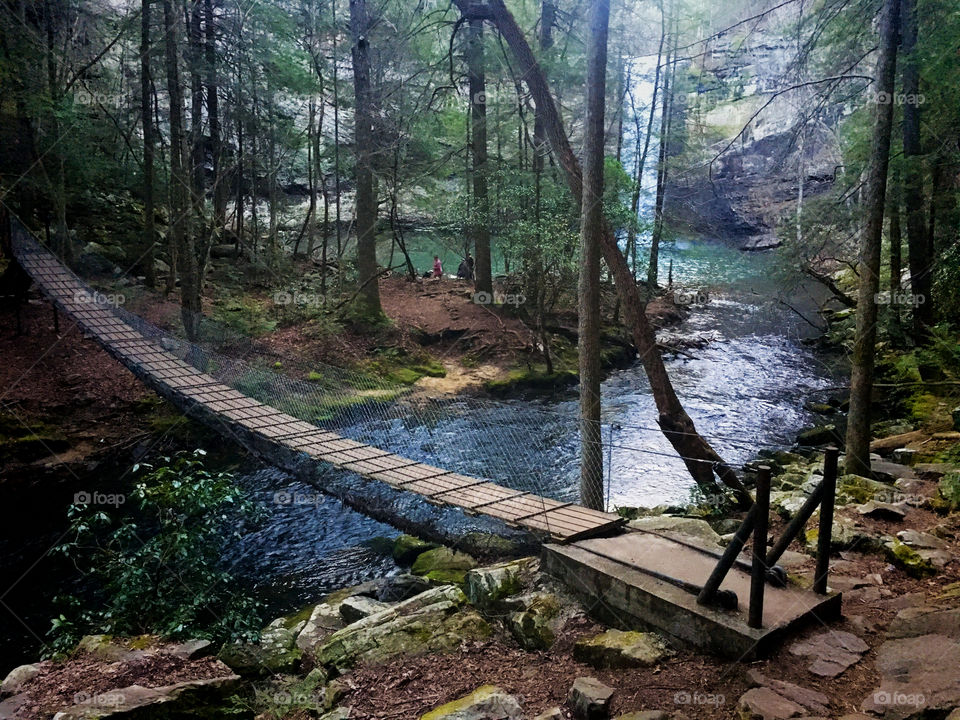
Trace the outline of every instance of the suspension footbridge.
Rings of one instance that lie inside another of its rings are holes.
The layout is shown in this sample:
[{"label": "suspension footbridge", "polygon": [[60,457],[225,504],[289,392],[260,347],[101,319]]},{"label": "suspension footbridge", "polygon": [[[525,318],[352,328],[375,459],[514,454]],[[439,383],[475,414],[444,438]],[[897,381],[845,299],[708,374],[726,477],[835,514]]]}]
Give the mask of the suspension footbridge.
[{"label": "suspension footbridge", "polygon": [[468,476],[405,457],[334,433],[248,396],[200,368],[207,360],[188,343],[173,341],[169,336],[153,337],[142,332],[143,322],[130,323],[131,317],[114,306],[96,301],[97,293],[59,260],[14,220],[12,231],[12,248],[17,259],[46,297],[107,351],[162,396],[216,428],[228,428],[254,440],[254,447],[271,449],[270,456],[287,453],[310,459],[384,483],[397,491],[415,493],[433,504],[456,507],[467,513],[484,515],[562,543],[615,531],[624,522],[619,516],[548,498],[528,491],[514,490],[480,478]]},{"label": "suspension footbridge", "polygon": [[[290,386],[282,386],[264,403],[242,390],[250,384],[250,366],[216,357],[199,346],[167,333],[115,305],[97,302],[97,293],[15,220],[9,224],[10,245],[15,259],[53,305],[146,384],[182,410],[226,436],[237,439],[275,465],[292,470],[305,464],[339,469],[440,506],[491,519],[532,534],[544,541],[543,567],[587,600],[594,614],[620,627],[654,627],[683,643],[743,659],[769,651],[788,630],[814,618],[823,623],[840,615],[840,594],[828,591],[827,581],[836,461],[819,488],[766,556],[769,503],[769,473],[758,485],[758,500],[723,553],[654,532],[630,531],[621,517],[430,464],[375,445],[361,442],[292,414],[277,405],[289,405]],[[821,506],[819,545],[814,592],[786,583],[786,573],[775,564],[817,508]],[[739,557],[750,535],[754,535],[752,565]],[[741,609],[739,599],[750,595],[749,608]]]}]

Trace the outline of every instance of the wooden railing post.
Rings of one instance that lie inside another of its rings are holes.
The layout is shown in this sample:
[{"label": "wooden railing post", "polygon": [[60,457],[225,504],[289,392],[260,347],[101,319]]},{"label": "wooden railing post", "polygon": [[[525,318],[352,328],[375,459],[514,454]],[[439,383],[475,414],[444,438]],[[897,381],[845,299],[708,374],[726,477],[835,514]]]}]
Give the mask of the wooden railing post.
[{"label": "wooden railing post", "polygon": [[820,509],[815,578],[814,579],[814,591],[819,594],[826,594],[832,538],[832,529],[836,491],[837,470],[839,450],[835,446],[830,446],[825,450],[823,491]]},{"label": "wooden railing post", "polygon": [[758,470],[757,482],[755,495],[757,511],[752,544],[752,564],[749,615],[748,623],[751,628],[758,628],[762,627],[764,597],[766,578],[766,550],[769,522],[770,483],[771,473],[769,466],[761,466]]}]

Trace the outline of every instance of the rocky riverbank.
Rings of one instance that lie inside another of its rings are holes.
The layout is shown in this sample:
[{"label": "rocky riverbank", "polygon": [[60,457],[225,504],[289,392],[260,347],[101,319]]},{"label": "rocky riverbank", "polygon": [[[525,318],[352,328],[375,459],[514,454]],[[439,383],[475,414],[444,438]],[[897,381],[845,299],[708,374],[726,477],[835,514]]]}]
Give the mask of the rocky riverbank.
[{"label": "rocky riverbank", "polygon": [[[844,620],[830,627],[814,626],[787,642],[773,657],[741,666],[691,652],[670,637],[603,626],[561,586],[540,571],[537,557],[522,558],[480,567],[474,557],[403,535],[393,543],[397,572],[387,578],[344,589],[266,625],[258,642],[214,647],[204,640],[174,645],[152,637],[126,638],[86,637],[70,655],[17,668],[4,680],[0,718],[182,717],[315,718],[529,719],[564,718],[763,718],[826,717],[850,719],[944,717],[960,705],[960,585],[956,566],[960,550],[960,517],[954,483],[960,468],[942,463],[910,466],[877,460],[883,478],[840,477],[830,587],[844,593]],[[775,469],[773,536],[793,514],[822,474],[822,456],[780,452],[767,460]],[[702,505],[633,520],[633,528],[679,535],[721,548],[735,519],[704,516]],[[810,530],[782,560],[792,583],[810,583],[815,535]],[[921,663],[933,651],[941,660]]]}]

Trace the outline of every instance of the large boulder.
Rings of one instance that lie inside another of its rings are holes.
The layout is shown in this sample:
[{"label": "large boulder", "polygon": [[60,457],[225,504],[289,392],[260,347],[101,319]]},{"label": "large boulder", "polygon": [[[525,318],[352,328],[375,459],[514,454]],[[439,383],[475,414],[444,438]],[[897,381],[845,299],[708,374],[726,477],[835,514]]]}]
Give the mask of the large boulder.
[{"label": "large boulder", "polygon": [[888,499],[891,491],[890,485],[862,476],[851,474],[846,474],[837,479],[836,494],[836,505],[842,505],[853,504],[862,505],[873,499]]},{"label": "large boulder", "polygon": [[576,660],[596,668],[620,668],[653,666],[672,653],[661,637],[656,634],[632,631],[609,630],[594,637],[578,640],[574,646],[573,655]]},{"label": "large boulder", "polygon": [[557,627],[560,623],[561,604],[557,597],[547,592],[537,592],[518,597],[518,601],[523,609],[510,613],[506,618],[506,626],[516,640],[524,649],[533,651],[549,649],[555,640]]},{"label": "large boulder", "polygon": [[[845,517],[835,517],[831,527],[831,550],[836,551],[852,548],[865,551],[879,547],[881,540],[879,536],[874,536],[867,527]],[[819,541],[819,528],[817,523],[820,516],[816,515],[804,535],[805,545],[809,552],[816,553]]]},{"label": "large boulder", "polygon": [[41,673],[41,666],[37,664],[25,664],[14,668],[9,672],[0,685],[0,697],[5,697],[18,693],[26,682]]},{"label": "large boulder", "polygon": [[241,642],[225,644],[218,655],[219,659],[235,672],[244,676],[263,676],[295,670],[299,665],[303,652],[297,644],[297,637],[305,626],[305,621],[290,627],[285,627],[282,617],[270,624],[261,634],[259,642],[255,643]]},{"label": "large boulder", "polygon": [[308,619],[297,636],[295,645],[302,650],[314,649],[336,631],[345,626],[339,611],[339,604],[332,604],[324,602],[313,607]]},{"label": "large boulder", "polygon": [[477,689],[468,695],[437,708],[421,716],[419,720],[522,720],[524,716],[520,704],[514,696],[510,695],[498,687],[491,685],[486,685]]},{"label": "large boulder", "polygon": [[420,554],[414,562],[411,571],[416,575],[422,576],[437,583],[449,583],[462,584],[468,571],[476,567],[476,561],[468,555],[450,549],[446,547],[439,547]]},{"label": "large boulder", "polygon": [[357,621],[332,634],[316,651],[316,660],[320,664],[341,669],[349,668],[360,661],[373,664],[384,662],[399,655],[421,655],[426,653],[451,651],[465,641],[484,638],[490,634],[490,628],[480,615],[471,609],[463,609],[467,599],[457,587],[447,585],[435,588],[415,597]]},{"label": "large boulder", "polygon": [[532,580],[538,565],[536,558],[524,558],[487,567],[473,569],[466,573],[464,585],[464,592],[472,605],[484,613],[499,613],[507,609],[515,609],[514,604],[503,602],[508,598],[518,595]]}]

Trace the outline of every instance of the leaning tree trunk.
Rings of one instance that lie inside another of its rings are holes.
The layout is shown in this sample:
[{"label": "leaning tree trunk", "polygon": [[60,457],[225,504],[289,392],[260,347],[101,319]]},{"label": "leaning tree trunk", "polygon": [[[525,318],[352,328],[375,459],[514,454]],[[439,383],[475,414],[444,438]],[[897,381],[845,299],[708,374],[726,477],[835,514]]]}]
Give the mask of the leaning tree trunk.
[{"label": "leaning tree trunk", "polygon": [[885,0],[881,27],[880,50],[876,72],[876,114],[872,145],[873,149],[866,189],[866,223],[861,238],[858,273],[860,281],[857,305],[855,338],[852,359],[850,402],[846,440],[845,472],[865,476],[870,476],[870,412],[875,352],[877,307],[876,296],[878,292],[885,199],[893,116],[893,97],[898,36],[899,0]]},{"label": "leaning tree trunk", "polygon": [[[604,219],[602,223],[601,253],[615,281],[619,297],[624,310],[624,322],[630,330],[649,381],[659,415],[658,422],[665,436],[680,456],[696,482],[706,488],[715,487],[713,477],[715,471],[723,482],[735,490],[740,500],[745,503],[752,500],[734,471],[698,432],[679,400],[671,383],[657,345],[654,333],[644,313],[644,308],[630,269],[619,247],[613,230]],[[487,6],[476,9],[495,24],[510,48],[518,67],[518,74],[523,77],[538,107],[542,106],[545,129],[558,163],[564,174],[571,194],[579,202],[582,195],[582,175],[579,163],[571,147],[546,79],[515,19],[501,0],[489,0]],[[471,8],[469,0],[456,0],[461,11],[467,13]]]},{"label": "leaning tree trunk", "polygon": [[609,20],[609,0],[594,0],[590,13],[590,31],[587,60],[587,108],[583,154],[584,172],[582,187],[580,235],[581,246],[578,291],[578,352],[580,381],[581,501],[587,508],[604,509],[603,484],[603,462],[600,417],[601,412],[600,331],[600,246],[603,229],[604,149],[604,107],[606,84],[607,39]]}]

